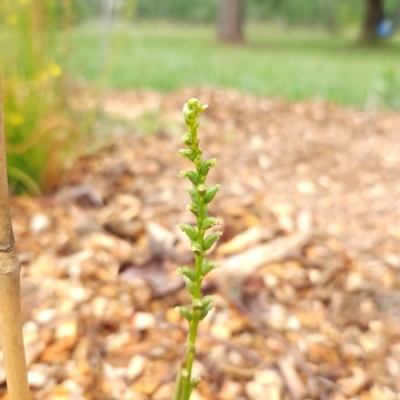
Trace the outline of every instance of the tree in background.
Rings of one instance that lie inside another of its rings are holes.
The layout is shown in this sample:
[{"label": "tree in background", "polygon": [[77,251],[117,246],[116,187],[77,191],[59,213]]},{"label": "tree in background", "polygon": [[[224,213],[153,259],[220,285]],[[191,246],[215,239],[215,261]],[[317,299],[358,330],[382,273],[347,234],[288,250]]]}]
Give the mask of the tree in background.
[{"label": "tree in background", "polygon": [[239,43],[243,42],[243,33],[244,11],[244,7],[243,0],[220,0],[218,10],[217,24],[218,34],[218,39],[222,42],[235,43]]},{"label": "tree in background", "polygon": [[[275,18],[281,19],[285,24],[316,25],[324,25],[332,32],[336,32],[340,22],[338,18],[339,9],[343,10],[346,1],[340,0],[321,0],[310,2],[303,4],[293,0],[220,0],[218,7],[217,29],[218,33],[218,39],[222,42],[236,43],[243,41],[244,5],[248,8],[250,18],[261,20],[272,20]],[[351,10],[352,19],[356,20],[361,17],[362,8],[364,8],[364,16],[362,24],[361,35],[362,41],[368,43],[376,40],[379,36],[377,32],[377,28],[384,18],[385,0],[360,0],[356,2]],[[388,0],[389,7],[396,2]]]},{"label": "tree in background", "polygon": [[384,0],[365,0],[366,6],[366,11],[363,28],[362,35],[362,41],[366,42],[370,42],[374,41],[378,38],[377,29],[378,23],[383,19],[384,15]]},{"label": "tree in background", "polygon": [[[379,37],[389,37],[395,29],[400,26],[400,0],[257,0],[162,0],[136,0],[135,19],[156,20],[170,20],[178,22],[201,23],[211,23],[216,21],[218,38],[221,42],[235,43],[244,41],[243,25],[244,19],[261,23],[270,23],[289,28],[298,26],[311,28],[318,27],[326,27],[330,32],[335,33],[339,31],[341,27],[349,27],[360,26],[361,36],[366,43]],[[99,0],[70,0],[84,17],[90,15],[89,10],[98,10]],[[387,17],[388,24],[382,24],[382,17]],[[378,34],[376,28],[385,30]]]}]

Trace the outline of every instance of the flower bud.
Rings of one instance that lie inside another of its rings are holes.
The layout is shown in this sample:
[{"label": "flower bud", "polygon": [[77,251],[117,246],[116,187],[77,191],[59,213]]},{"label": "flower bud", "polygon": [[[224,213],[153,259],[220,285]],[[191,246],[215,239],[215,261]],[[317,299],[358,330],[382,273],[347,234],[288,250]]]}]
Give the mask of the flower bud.
[{"label": "flower bud", "polygon": [[208,105],[203,105],[199,100],[195,98],[192,98],[184,105],[183,110],[184,117],[188,116],[190,117],[193,115],[197,116],[201,114],[206,108],[207,110]]},{"label": "flower bud", "polygon": [[203,309],[202,302],[200,299],[194,299],[192,302],[192,306],[194,310],[201,310]]},{"label": "flower bud", "polygon": [[215,262],[213,262],[207,259],[203,259],[203,260],[200,273],[203,278],[205,276],[214,269],[220,266],[219,265],[219,264]]},{"label": "flower bud", "polygon": [[211,295],[204,296],[201,300],[202,307],[200,308],[204,309],[208,307],[214,300],[215,297]]},{"label": "flower bud", "polygon": [[185,104],[183,111],[184,117],[185,122],[188,127],[190,127],[194,124],[196,120],[196,116],[193,110],[189,109],[188,104]]},{"label": "flower bud", "polygon": [[192,171],[188,171],[184,170],[179,172],[178,177],[186,177],[195,185],[197,185],[199,181],[196,173]]},{"label": "flower bud", "polygon": [[196,272],[192,269],[188,267],[181,267],[176,270],[177,273],[182,275],[188,278],[192,281],[196,281],[197,277]]},{"label": "flower bud", "polygon": [[202,253],[202,249],[200,245],[198,243],[194,242],[193,241],[191,247],[191,251],[193,251],[195,253],[201,254]]},{"label": "flower bud", "polygon": [[191,99],[185,104],[183,108],[184,120],[188,127],[192,127],[196,124],[196,120],[199,115],[209,106],[205,105],[202,105],[200,101],[196,99],[192,98],[194,99]]},{"label": "flower bud", "polygon": [[195,109],[193,110],[199,109],[203,107],[207,108],[207,105],[205,105],[203,106],[201,102],[197,99],[195,98],[191,98],[187,103],[187,104],[190,109]]},{"label": "flower bud", "polygon": [[193,144],[193,140],[191,134],[189,133],[185,133],[181,138],[181,142],[189,146]]},{"label": "flower bud", "polygon": [[222,232],[218,231],[213,233],[212,233],[205,237],[203,244],[203,249],[205,250],[209,250],[216,241],[222,234]]},{"label": "flower bud", "polygon": [[197,164],[196,165],[200,163],[202,160],[202,156],[203,152],[201,148],[199,146],[197,149],[197,154],[194,160],[192,161]]},{"label": "flower bud", "polygon": [[222,265],[220,264],[212,261],[208,261],[207,263],[202,265],[200,273],[201,276],[204,277],[214,269],[218,268]]},{"label": "flower bud", "polygon": [[199,195],[203,196],[206,192],[206,187],[202,184],[200,184],[197,188],[197,193],[198,191]]},{"label": "flower bud", "polygon": [[192,186],[187,189],[189,196],[190,194],[191,199],[194,204],[198,204],[199,199],[199,195],[198,190],[197,190]]},{"label": "flower bud", "polygon": [[180,312],[181,315],[189,322],[193,319],[193,315],[192,314],[187,308],[182,306],[179,306],[174,309],[179,312]]},{"label": "flower bud", "polygon": [[194,286],[194,282],[188,278],[189,277],[184,276],[184,282],[189,293],[190,293],[193,297],[195,288]]},{"label": "flower bud", "polygon": [[207,190],[205,196],[204,195],[204,200],[206,204],[210,203],[221,188],[221,185],[217,184],[217,185],[210,186]]},{"label": "flower bud", "polygon": [[195,228],[191,225],[189,224],[185,224],[181,223],[176,226],[182,230],[182,231],[186,233],[190,240],[195,241],[196,241],[198,237],[198,233]]},{"label": "flower bud", "polygon": [[207,217],[209,218],[204,219],[202,223],[202,227],[205,231],[206,230],[216,225],[220,225],[220,223],[216,218],[212,217]]},{"label": "flower bud", "polygon": [[211,304],[202,311],[201,312],[199,318],[199,320],[203,320],[206,317],[208,313],[212,308],[212,304]]},{"label": "flower bud", "polygon": [[190,161],[194,161],[196,157],[196,153],[192,150],[188,149],[180,149],[178,152],[178,154],[190,160]]},{"label": "flower bud", "polygon": [[186,209],[190,211],[196,216],[197,216],[198,212],[198,208],[197,204],[195,204],[191,203],[186,206]]},{"label": "flower bud", "polygon": [[200,169],[202,175],[205,176],[207,175],[211,167],[214,167],[219,161],[215,158],[207,160],[202,164],[201,171]]}]

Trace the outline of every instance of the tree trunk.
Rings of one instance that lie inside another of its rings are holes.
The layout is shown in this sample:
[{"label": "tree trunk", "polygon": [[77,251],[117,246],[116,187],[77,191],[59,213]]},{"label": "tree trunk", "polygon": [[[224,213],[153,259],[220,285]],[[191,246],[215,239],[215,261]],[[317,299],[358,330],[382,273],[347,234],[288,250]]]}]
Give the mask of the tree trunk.
[{"label": "tree trunk", "polygon": [[384,15],[384,0],[365,0],[366,4],[366,12],[365,17],[362,34],[361,38],[363,42],[371,42],[375,41],[378,37],[376,29],[378,24],[382,19]]},{"label": "tree trunk", "polygon": [[218,19],[217,23],[218,27],[218,39],[222,42],[234,43],[238,43],[243,42],[243,34],[242,30],[244,18],[244,11],[243,0],[220,0],[219,4],[218,13]]}]

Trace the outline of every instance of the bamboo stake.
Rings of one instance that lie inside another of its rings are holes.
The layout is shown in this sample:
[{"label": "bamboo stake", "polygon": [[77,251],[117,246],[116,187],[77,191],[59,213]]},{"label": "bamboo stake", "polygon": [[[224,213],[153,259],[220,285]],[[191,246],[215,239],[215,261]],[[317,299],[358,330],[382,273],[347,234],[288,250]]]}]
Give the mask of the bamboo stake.
[{"label": "bamboo stake", "polygon": [[3,121],[2,96],[1,83],[0,86],[0,335],[7,377],[8,396],[9,400],[30,400],[30,395],[28,383],[21,322],[20,297],[20,265],[15,253],[14,244],[14,238],[9,207],[7,173]]}]

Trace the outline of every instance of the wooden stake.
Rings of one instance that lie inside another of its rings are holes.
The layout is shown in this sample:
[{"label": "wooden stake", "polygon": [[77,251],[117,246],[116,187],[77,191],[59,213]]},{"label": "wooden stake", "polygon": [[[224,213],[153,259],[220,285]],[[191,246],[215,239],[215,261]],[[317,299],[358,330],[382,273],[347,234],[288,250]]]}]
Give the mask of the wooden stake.
[{"label": "wooden stake", "polygon": [[3,120],[2,97],[1,83],[0,86],[0,335],[7,377],[8,396],[9,400],[30,400],[30,395],[28,383],[21,322],[20,291],[20,265],[15,253],[14,244],[14,240],[9,205],[7,174]]}]

